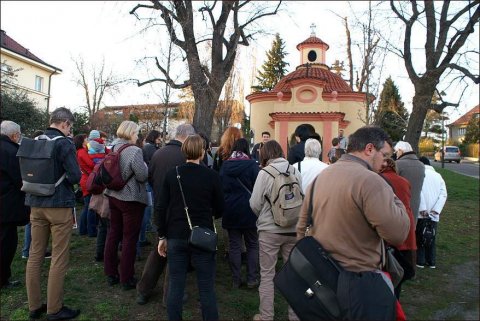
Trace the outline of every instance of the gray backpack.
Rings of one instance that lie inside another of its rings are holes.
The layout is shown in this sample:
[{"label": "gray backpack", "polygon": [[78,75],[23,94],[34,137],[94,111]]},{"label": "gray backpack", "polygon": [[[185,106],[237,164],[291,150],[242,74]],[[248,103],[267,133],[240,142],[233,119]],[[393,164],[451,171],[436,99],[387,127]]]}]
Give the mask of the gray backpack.
[{"label": "gray backpack", "polygon": [[[267,200],[271,206],[271,208],[275,224],[282,227],[289,227],[294,225],[297,223],[304,196],[301,186],[295,174],[295,168],[288,165],[286,172],[281,172],[273,166],[269,165],[262,169],[270,175],[274,180],[271,193],[270,198],[267,197]],[[290,169],[294,169],[291,172]]]},{"label": "gray backpack", "polygon": [[58,136],[51,138],[45,135],[40,135],[34,139],[24,138],[17,153],[19,160],[21,173],[23,184],[21,190],[32,195],[39,196],[52,196],[55,192],[55,188],[62,183],[66,176],[66,172],[57,180],[55,180],[55,144],[57,139],[66,138],[62,136]]}]

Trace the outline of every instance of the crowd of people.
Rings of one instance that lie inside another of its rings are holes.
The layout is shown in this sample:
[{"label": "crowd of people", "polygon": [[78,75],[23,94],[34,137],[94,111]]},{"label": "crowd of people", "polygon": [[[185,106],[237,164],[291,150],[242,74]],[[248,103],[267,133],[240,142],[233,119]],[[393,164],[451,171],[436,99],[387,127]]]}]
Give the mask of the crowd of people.
[{"label": "crowd of people", "polygon": [[[193,229],[200,227],[217,234],[215,221],[220,219],[225,248],[224,257],[229,261],[232,288],[258,289],[259,301],[258,313],[252,316],[254,320],[274,320],[274,278],[279,255],[285,263],[297,241],[308,234],[316,238],[342,267],[352,272],[377,271],[386,275],[385,281],[399,301],[402,283],[414,277],[417,268],[436,268],[435,235],[426,237],[424,231],[436,228],[447,197],[445,183],[426,158],[418,158],[409,143],[401,141],[394,144],[383,130],[377,127],[365,126],[345,137],[342,128],[332,142],[333,146],[323,163],[321,138],[311,124],[301,124],[296,128],[287,154],[269,132],[262,132],[261,141],[251,149],[241,130],[229,126],[222,135],[218,151],[212,156],[209,139],[189,124],[179,124],[172,139],[162,146],[161,133],[153,129],[143,140],[139,125],[131,121],[122,121],[110,147],[106,146],[107,133],[95,130],[72,137],[73,113],[62,107],[51,112],[50,126],[35,139],[55,140],[53,181],[57,182],[51,195],[42,196],[25,190],[21,164],[17,155],[22,138],[20,125],[10,121],[2,121],[0,142],[1,162],[1,287],[7,289],[21,284],[11,279],[11,265],[18,244],[17,227],[26,225],[24,256],[27,260],[25,281],[30,319],[40,319],[46,312],[48,320],[75,319],[81,312],[63,305],[64,278],[68,268],[70,238],[72,234],[72,214],[76,204],[75,185],[80,186],[83,199],[83,209],[78,219],[78,235],[97,238],[96,248],[92,250],[92,258],[103,263],[106,285],[120,284],[124,290],[137,289],[137,304],[147,304],[160,277],[164,276],[164,300],[169,320],[181,320],[188,271],[195,271],[203,320],[219,320],[215,288],[217,253],[196,247],[190,238]],[[288,176],[298,186],[303,202],[294,223],[281,224],[276,220],[277,173]],[[105,188],[103,193],[95,194],[89,191],[87,182],[91,174],[109,153],[119,153],[120,176],[126,184],[120,189]],[[400,283],[394,287],[383,268],[384,246],[394,247],[395,255],[405,272]],[[147,257],[141,276],[135,276],[135,262],[147,240],[145,234],[148,229],[156,229],[159,237]],[[51,258],[46,297],[41,294],[42,262],[49,253],[48,244],[51,243]],[[299,320],[292,308],[288,307],[288,320]],[[307,222],[308,203],[311,207],[313,225]],[[246,276],[242,276],[242,260],[246,265]],[[403,315],[398,303],[397,320]]]}]

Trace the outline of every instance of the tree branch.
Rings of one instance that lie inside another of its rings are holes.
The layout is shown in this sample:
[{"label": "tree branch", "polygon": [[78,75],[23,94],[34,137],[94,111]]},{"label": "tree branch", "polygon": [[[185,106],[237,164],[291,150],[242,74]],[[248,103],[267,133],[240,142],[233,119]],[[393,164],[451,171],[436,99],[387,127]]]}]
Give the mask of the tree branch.
[{"label": "tree branch", "polygon": [[466,76],[471,79],[474,83],[479,84],[480,82],[480,77],[473,74],[468,69],[458,65],[454,63],[451,63],[446,65],[446,68],[449,68],[457,70],[461,72]]}]

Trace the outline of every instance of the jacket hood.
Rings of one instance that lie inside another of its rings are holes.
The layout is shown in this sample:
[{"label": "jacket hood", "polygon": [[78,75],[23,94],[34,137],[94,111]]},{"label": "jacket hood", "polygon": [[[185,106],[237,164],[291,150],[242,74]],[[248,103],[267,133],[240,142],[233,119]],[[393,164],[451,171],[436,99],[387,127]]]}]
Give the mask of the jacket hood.
[{"label": "jacket hood", "polygon": [[250,160],[243,159],[245,160],[241,160],[231,159],[233,160],[228,160],[224,161],[221,170],[226,174],[230,176],[239,177],[247,170],[252,166],[252,163],[257,164],[255,160],[249,159]]}]

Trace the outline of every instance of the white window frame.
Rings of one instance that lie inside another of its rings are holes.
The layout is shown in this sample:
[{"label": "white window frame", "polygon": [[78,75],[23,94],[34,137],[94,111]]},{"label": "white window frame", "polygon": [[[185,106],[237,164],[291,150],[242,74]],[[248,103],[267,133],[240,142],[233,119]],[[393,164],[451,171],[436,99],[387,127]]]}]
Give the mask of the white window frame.
[{"label": "white window frame", "polygon": [[40,76],[36,75],[35,78],[35,90],[41,92],[43,92],[44,84],[44,78]]}]

